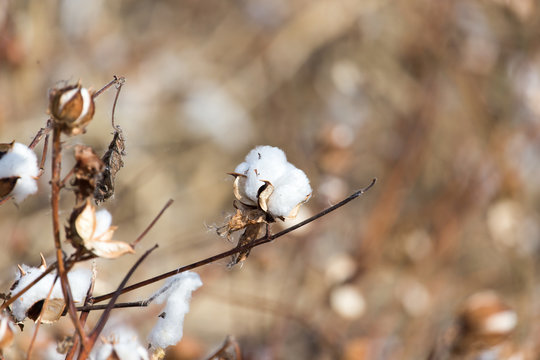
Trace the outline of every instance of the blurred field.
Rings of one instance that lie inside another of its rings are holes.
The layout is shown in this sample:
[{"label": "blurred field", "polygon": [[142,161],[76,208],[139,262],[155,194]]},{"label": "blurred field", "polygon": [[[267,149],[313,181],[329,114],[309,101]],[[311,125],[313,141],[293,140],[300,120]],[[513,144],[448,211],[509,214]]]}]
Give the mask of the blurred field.
[{"label": "blurred field", "polygon": [[[246,359],[425,359],[451,326],[464,299],[480,290],[493,289],[518,314],[518,324],[510,342],[529,354],[539,347],[540,289],[537,278],[540,237],[540,4],[535,0],[447,1],[306,0],[106,1],[102,0],[24,1],[0,0],[0,142],[29,142],[47,120],[47,90],[67,80],[98,89],[117,75],[126,77],[115,115],[127,138],[126,166],[119,174],[115,198],[103,205],[112,212],[118,240],[133,241],[171,197],[176,202],[139,246],[138,253],[158,242],[160,246],[135,274],[134,282],[225,250],[233,246],[212,231],[232,212],[232,182],[228,175],[254,145],[267,144],[282,147],[291,162],[309,174],[315,194],[299,216],[308,217],[378,178],[377,184],[369,193],[342,209],[297,232],[254,250],[242,268],[227,270],[225,261],[198,269],[205,285],[194,294],[181,343],[169,353],[167,359],[201,359],[218,349],[228,334],[236,337]],[[51,259],[53,252],[47,167],[38,194],[17,207],[10,203],[0,207],[2,289],[7,292],[17,263],[38,264],[40,251]],[[111,139],[110,115],[114,91],[99,96],[95,117],[86,135],[65,140],[65,170],[70,168],[74,143],[86,143],[102,154]],[[116,261],[98,261],[97,295],[114,289],[136,257],[128,256]],[[143,341],[154,323],[159,307],[115,311],[118,316],[136,328]],[[67,319],[54,326],[41,326],[38,346],[44,347],[70,332]],[[24,352],[33,327],[29,322],[10,354],[15,359]],[[156,286],[123,296],[125,301],[148,298]],[[68,216],[74,199],[65,191],[62,216]]]}]

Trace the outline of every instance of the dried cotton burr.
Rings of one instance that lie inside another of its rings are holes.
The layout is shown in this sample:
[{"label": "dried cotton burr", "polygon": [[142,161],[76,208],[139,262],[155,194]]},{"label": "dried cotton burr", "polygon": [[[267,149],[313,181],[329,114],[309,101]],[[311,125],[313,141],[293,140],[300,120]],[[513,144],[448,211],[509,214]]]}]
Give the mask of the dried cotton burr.
[{"label": "dried cotton burr", "polygon": [[85,132],[85,128],[92,119],[94,114],[95,108],[93,97],[93,93],[84,87],[79,83],[75,85],[71,85],[58,89],[52,89],[49,96],[49,112],[52,116],[56,125],[60,127],[63,132],[68,135],[77,135]]},{"label": "dried cotton burr", "polygon": [[36,155],[30,148],[20,143],[13,142],[8,144],[0,144],[0,198],[7,196],[13,196],[16,203],[20,203],[28,196],[37,192],[37,182],[36,180],[39,175],[39,169]]}]

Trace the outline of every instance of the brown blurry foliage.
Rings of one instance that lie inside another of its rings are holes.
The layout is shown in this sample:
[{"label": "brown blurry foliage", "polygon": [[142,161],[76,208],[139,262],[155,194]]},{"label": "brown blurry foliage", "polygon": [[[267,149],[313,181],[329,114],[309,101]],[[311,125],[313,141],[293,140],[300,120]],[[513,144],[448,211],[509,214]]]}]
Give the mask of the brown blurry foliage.
[{"label": "brown blurry foliage", "polygon": [[[97,89],[115,74],[127,77],[117,108],[116,123],[122,126],[126,143],[125,166],[116,178],[115,196],[104,204],[113,214],[119,238],[130,243],[170,196],[177,202],[151,235],[161,246],[148,260],[145,275],[157,274],[231,246],[203,226],[220,222],[233,211],[232,183],[227,176],[255,144],[281,146],[292,163],[307,172],[315,193],[298,217],[311,215],[377,177],[378,184],[367,196],[282,241],[255,249],[242,267],[227,272],[224,262],[201,270],[204,286],[194,297],[184,333],[210,353],[229,335],[235,336],[245,359],[425,359],[451,326],[465,297],[485,289],[495,290],[518,315],[518,325],[510,340],[519,348],[538,349],[539,301],[536,279],[540,236],[540,145],[540,12],[537,0],[436,1],[418,0],[386,1],[364,0],[114,1],[61,0],[46,2],[3,1],[0,9],[0,142],[29,140],[46,121],[47,90],[59,81],[83,81]],[[40,251],[52,253],[52,242],[42,234],[50,234],[47,186],[42,182],[40,195],[26,201],[18,208],[8,204],[0,208],[0,228],[4,285],[11,279],[13,261],[32,262]],[[110,140],[110,97],[96,101],[96,115],[82,139],[104,154]],[[127,263],[102,264],[95,293],[111,291],[122,276],[115,270]],[[150,327],[146,312],[133,310],[131,318],[144,338]],[[69,139],[64,147],[68,153],[77,142]],[[169,358],[184,358],[179,348]],[[62,208],[69,209],[71,198]]]}]

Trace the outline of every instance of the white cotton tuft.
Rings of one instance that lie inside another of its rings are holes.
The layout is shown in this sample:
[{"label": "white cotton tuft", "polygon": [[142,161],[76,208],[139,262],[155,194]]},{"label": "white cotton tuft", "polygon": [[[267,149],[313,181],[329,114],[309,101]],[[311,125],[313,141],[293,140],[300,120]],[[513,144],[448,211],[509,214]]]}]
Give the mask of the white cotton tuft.
[{"label": "white cotton tuft", "polygon": [[14,143],[12,148],[0,158],[0,178],[6,178],[18,176],[19,178],[11,194],[17,203],[21,202],[29,195],[37,192],[37,183],[35,179],[39,174],[37,158],[33,150],[20,143]]},{"label": "white cotton tuft", "polygon": [[110,228],[112,221],[112,215],[105,209],[104,209],[97,211],[95,214],[96,224],[96,228],[95,228],[93,237],[96,238],[103,234],[106,231]]},{"label": "white cotton tuft", "polygon": [[169,346],[177,344],[181,339],[183,335],[183,326],[185,314],[189,311],[189,304],[192,292],[202,286],[202,282],[198,274],[193,272],[188,271],[177,275],[169,279],[165,284],[150,300],[160,304],[166,301],[165,307],[156,324],[148,336],[148,341],[153,348],[160,348],[164,349]]},{"label": "white cotton tuft", "polygon": [[[46,298],[52,286],[56,276],[53,272],[45,276],[12,304],[12,311],[14,316],[17,321],[22,321],[26,318],[28,309],[37,302]],[[92,273],[89,269],[74,269],[68,273],[68,279],[71,288],[74,301],[81,304],[84,301],[87,291],[90,286]],[[11,292],[11,295],[16,294],[32,282],[44,272],[45,268],[41,267],[37,268],[28,266],[23,264],[22,268],[27,274],[23,276],[17,275],[18,282]],[[49,299],[63,299],[60,281],[58,278]]]},{"label": "white cotton tuft", "polygon": [[110,330],[104,338],[106,340],[95,347],[91,355],[91,359],[96,360],[106,360],[110,359],[127,360],[149,360],[148,353],[144,346],[139,343],[137,334],[132,328],[125,326],[118,326]]},{"label": "white cotton tuft", "polygon": [[268,211],[271,215],[276,216],[288,217],[299,204],[307,200],[310,196],[312,192],[308,179],[304,172],[287,161],[285,154],[282,150],[276,147],[268,146],[259,146],[249,152],[244,162],[238,165],[234,172],[246,176],[239,181],[239,193],[247,198],[253,205],[258,203],[259,189],[264,185],[264,181],[270,182],[274,189],[268,200]]}]

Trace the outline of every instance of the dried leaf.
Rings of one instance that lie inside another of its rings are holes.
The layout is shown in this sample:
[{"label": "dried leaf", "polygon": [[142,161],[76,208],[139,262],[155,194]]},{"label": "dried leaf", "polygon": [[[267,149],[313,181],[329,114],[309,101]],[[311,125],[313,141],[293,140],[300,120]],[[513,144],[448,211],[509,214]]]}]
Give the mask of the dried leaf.
[{"label": "dried leaf", "polygon": [[94,196],[96,203],[103,202],[109,198],[114,194],[116,174],[124,165],[122,157],[125,156],[125,140],[121,128],[116,126],[113,138],[106,153],[103,156],[102,160],[105,166],[94,192]]},{"label": "dried leaf", "polygon": [[111,226],[101,233],[96,234],[97,223],[95,207],[91,203],[88,198],[83,210],[78,209],[74,210],[75,218],[69,231],[72,239],[76,242],[76,245],[81,245],[88,250],[100,257],[112,259],[120,256],[126,253],[135,253],[133,247],[128,243],[112,240],[114,232],[118,227]]}]

